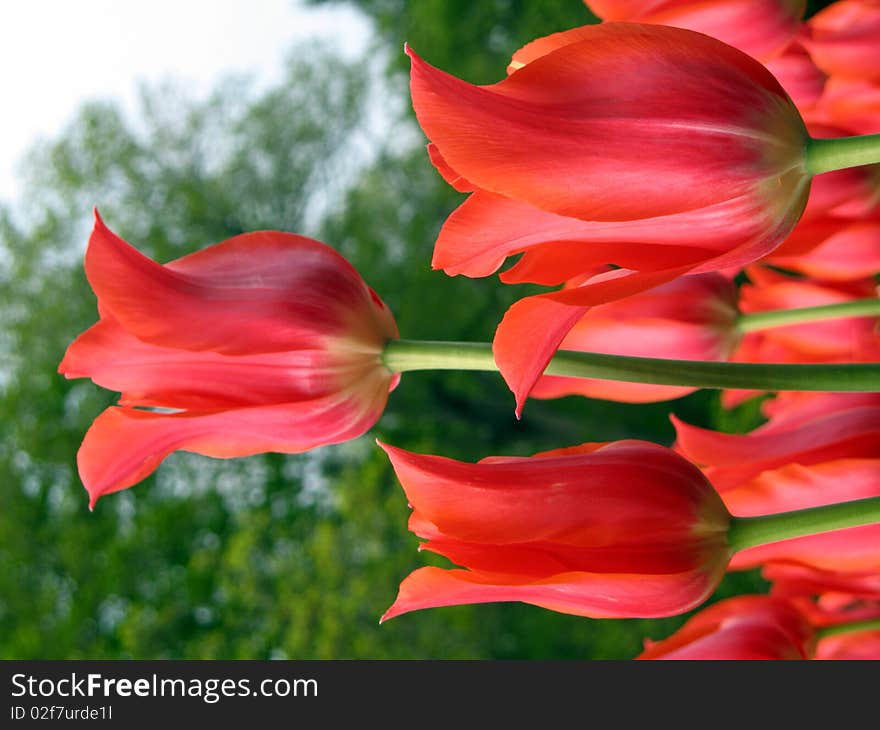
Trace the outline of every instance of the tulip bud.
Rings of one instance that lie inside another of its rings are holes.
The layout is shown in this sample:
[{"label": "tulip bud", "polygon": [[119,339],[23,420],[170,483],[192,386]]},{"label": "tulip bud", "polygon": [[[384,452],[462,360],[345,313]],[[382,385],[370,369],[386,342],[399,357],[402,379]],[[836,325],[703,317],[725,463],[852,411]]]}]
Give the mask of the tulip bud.
[{"label": "tulip bud", "polygon": [[641,441],[623,441],[609,444],[589,444],[523,458],[488,458],[474,465],[436,456],[420,455],[383,444],[412,507],[410,529],[426,541],[419,547],[443,555],[467,569],[419,568],[403,581],[397,599],[382,620],[418,609],[468,603],[520,601],[565,613],[594,617],[652,617],[674,615],[696,607],[708,597],[722,577],[731,554],[727,539],[729,516],[715,491],[698,469],[665,447]]},{"label": "tulip bud", "polygon": [[324,244],[296,235],[274,231],[249,232],[163,265],[148,259],[110,231],[97,215],[85,258],[86,275],[98,299],[100,321],[71,343],[58,370],[68,378],[83,377],[121,393],[120,406],[109,408],[93,422],[77,455],[80,475],[94,505],[99,496],[129,487],[147,476],[174,450],[186,450],[222,459],[270,451],[293,453],[354,438],[369,429],[380,416],[396,379],[380,359],[386,341],[399,335],[391,312],[346,260]]}]

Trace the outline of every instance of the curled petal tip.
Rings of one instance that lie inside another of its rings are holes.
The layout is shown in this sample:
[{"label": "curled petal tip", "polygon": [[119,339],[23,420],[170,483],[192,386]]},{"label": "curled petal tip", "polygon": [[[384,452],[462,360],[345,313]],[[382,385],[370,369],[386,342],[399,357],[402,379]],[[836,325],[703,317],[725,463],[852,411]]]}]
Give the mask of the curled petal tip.
[{"label": "curled petal tip", "polygon": [[375,439],[376,445],[384,451],[390,456],[392,452],[395,448],[390,445],[383,442],[379,438]]}]

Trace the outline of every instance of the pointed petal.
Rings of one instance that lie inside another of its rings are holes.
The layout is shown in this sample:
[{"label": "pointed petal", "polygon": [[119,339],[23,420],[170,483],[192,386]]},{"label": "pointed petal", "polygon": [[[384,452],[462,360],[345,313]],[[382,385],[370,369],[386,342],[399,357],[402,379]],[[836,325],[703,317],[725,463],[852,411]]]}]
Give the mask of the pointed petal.
[{"label": "pointed petal", "polygon": [[806,423],[794,423],[785,430],[756,431],[746,435],[723,434],[689,425],[671,415],[677,434],[677,449],[694,463],[708,465],[706,472],[715,488],[724,493],[758,476],[761,472],[795,462],[806,466],[843,458],[877,458],[880,454],[880,408],[865,406],[823,416]]},{"label": "pointed petal", "polygon": [[101,496],[132,486],[153,472],[165,457],[178,449],[220,458],[240,457],[264,452],[299,453],[322,445],[342,442],[359,436],[372,426],[381,414],[387,395],[387,380],[374,394],[374,400],[365,402],[361,394],[348,396],[338,395],[306,402],[238,409],[209,413],[188,412],[164,413],[114,407],[109,408],[96,419],[86,434],[77,456],[80,476],[90,496],[91,507]]},{"label": "pointed petal", "polygon": [[730,564],[730,570],[747,570],[772,562],[789,562],[829,571],[852,572],[880,572],[880,552],[876,549],[880,541],[880,525],[867,525],[777,542],[743,550],[735,554]]},{"label": "pointed petal", "polygon": [[647,442],[623,441],[586,453],[523,460],[503,460],[471,464],[437,456],[417,454],[383,444],[411,505],[421,517],[436,526],[445,539],[483,544],[532,543],[548,540],[586,547],[613,546],[623,550],[646,544],[673,544],[686,553],[702,539],[694,536],[695,522],[713,509],[723,516],[726,512],[698,469],[669,450]]},{"label": "pointed petal", "polygon": [[509,577],[458,570],[444,570],[432,567],[426,567],[415,571],[402,582],[397,599],[383,616],[382,621],[415,610],[443,606],[508,601],[520,601],[559,612],[595,618],[649,618],[679,614],[700,604],[710,595],[715,586],[714,578],[701,571],[660,575],[596,574],[579,572],[559,574],[539,581],[511,583]]},{"label": "pointed petal", "polygon": [[710,2],[690,2],[666,3],[652,12],[630,19],[693,30],[716,38],[762,61],[772,58],[788,46],[799,30],[806,5],[805,0],[714,0]]},{"label": "pointed petal", "polygon": [[240,235],[164,266],[149,260],[109,230],[97,216],[86,254],[85,271],[100,303],[129,333],[146,342],[184,349],[209,350],[226,354],[240,354],[321,347],[328,335],[362,333],[366,338],[385,340],[377,332],[393,334],[397,330],[389,313],[344,258],[322,243],[291,234],[268,231]]},{"label": "pointed petal", "polygon": [[58,370],[69,378],[88,377],[103,387],[123,393],[122,404],[187,409],[214,409],[308,400],[329,395],[357,377],[365,368],[365,364],[321,350],[309,350],[234,356],[221,355],[210,351],[194,351],[162,347],[141,341],[129,334],[113,318],[101,320],[77,338],[69,347]]},{"label": "pointed petal", "polygon": [[516,414],[520,416],[526,399],[569,331],[590,307],[646,290],[671,280],[687,272],[685,268],[643,273],[618,270],[607,276],[596,277],[586,285],[573,289],[525,298],[512,305],[497,328],[493,344],[493,352],[500,371],[516,399]]}]

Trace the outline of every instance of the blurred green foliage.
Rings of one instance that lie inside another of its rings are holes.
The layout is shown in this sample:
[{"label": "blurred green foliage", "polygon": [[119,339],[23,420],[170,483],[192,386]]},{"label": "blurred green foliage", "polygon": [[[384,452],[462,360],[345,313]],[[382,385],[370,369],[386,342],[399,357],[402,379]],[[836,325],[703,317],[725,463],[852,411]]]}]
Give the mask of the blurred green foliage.
[{"label": "blurred green foliage", "polygon": [[[394,310],[404,337],[488,340],[507,305],[532,289],[449,277],[429,269],[432,245],[443,219],[461,199],[434,174],[407,106],[403,54],[396,52],[405,37],[433,63],[473,81],[495,81],[515,48],[536,36],[580,24],[589,16],[577,0],[466,2],[462,0],[363,0],[357,4],[376,20],[381,64],[346,61],[317,46],[295,49],[280,84],[258,92],[247,77],[230,79],[203,100],[172,84],[144,90],[135,120],[110,101],[87,104],[59,137],[36,146],[25,165],[25,193],[15,209],[0,205],[0,275],[3,328],[0,340],[0,645],[1,658],[628,658],[638,653],[643,637],[664,637],[683,621],[592,621],[516,604],[445,608],[404,616],[379,627],[377,618],[393,600],[399,582],[412,568],[441,559],[416,553],[417,539],[406,531],[407,505],[383,454],[372,443],[374,435],[405,448],[474,460],[488,454],[524,454],[574,443],[635,437],[670,443],[669,412],[696,423],[743,431],[758,422],[754,406],[724,415],[714,393],[702,393],[668,404],[633,406],[574,398],[529,404],[522,422],[513,419],[513,399],[497,375],[470,373],[412,373],[403,378],[377,428],[366,438],[299,456],[268,455],[227,461],[176,453],[146,482],[102,500],[92,515],[75,471],[76,449],[90,422],[114,396],[85,381],[66,381],[55,372],[67,344],[96,319],[95,304],[80,265],[94,204],[108,224],[142,251],[163,262],[244,231],[265,228],[296,231],[324,239],[348,257]],[[754,573],[728,576],[718,597],[762,587]]]}]

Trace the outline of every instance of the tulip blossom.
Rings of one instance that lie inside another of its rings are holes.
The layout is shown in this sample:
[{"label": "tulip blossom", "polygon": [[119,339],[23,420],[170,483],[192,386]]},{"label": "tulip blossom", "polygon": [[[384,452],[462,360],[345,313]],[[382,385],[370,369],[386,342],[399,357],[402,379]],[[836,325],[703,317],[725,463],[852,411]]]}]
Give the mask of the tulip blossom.
[{"label": "tulip blossom", "polygon": [[814,658],[820,660],[880,660],[880,627],[872,630],[831,635],[820,639],[816,647]]},{"label": "tulip blossom", "polygon": [[410,529],[425,540],[420,547],[446,557],[467,569],[419,568],[403,581],[396,601],[384,615],[383,620],[417,609],[468,603],[520,601],[561,612],[592,617],[663,617],[689,610],[706,599],[722,577],[731,553],[727,540],[729,516],[717,494],[698,469],[665,447],[639,441],[623,441],[609,444],[589,444],[523,458],[494,457],[472,464],[435,456],[417,454],[384,445],[411,506]]},{"label": "tulip blossom", "polygon": [[645,650],[637,659],[696,660],[793,660],[809,658],[813,639],[813,631],[804,617],[787,601],[769,596],[745,595],[721,601],[697,613],[669,638],[658,642],[647,641]]},{"label": "tulip blossom", "polygon": [[773,76],[754,59],[710,37],[677,28],[621,23],[578,28],[534,41],[514,56],[515,72],[492,86],[474,86],[430,66],[409,49],[412,62],[411,91],[416,114],[430,141],[431,159],[444,178],[471,196],[446,221],[435,246],[433,265],[453,275],[484,276],[494,273],[509,255],[525,254],[505,280],[555,285],[593,273],[609,263],[621,267],[573,287],[520,301],[509,310],[495,337],[495,356],[503,375],[516,394],[519,408],[563,338],[588,308],[652,288],[682,275],[739,267],[771,252],[794,227],[806,203],[810,182],[804,163],[808,134],[795,106]]},{"label": "tulip blossom", "polygon": [[[726,359],[738,341],[736,322],[738,316],[736,286],[728,279],[717,272],[682,278],[630,297],[593,308],[573,327],[561,344],[562,349],[623,355],[706,361]],[[531,394],[535,398],[553,398],[572,394],[628,402],[650,402],[680,397],[692,392],[695,388],[609,381],[586,378],[571,378],[545,375],[539,380]]]},{"label": "tulip blossom", "polygon": [[93,505],[100,496],[129,487],[148,476],[171,451],[183,450],[220,458],[243,456],[269,451],[292,453],[351,439],[365,432],[379,418],[397,378],[380,361],[384,343],[399,335],[391,312],[346,260],[323,243],[296,235],[274,231],[246,233],[164,265],[151,261],[109,230],[97,215],[85,257],[86,275],[98,299],[100,320],[71,344],[58,370],[68,377],[88,377],[101,386],[121,392],[120,405],[109,408],[93,422],[78,453],[79,472]]},{"label": "tulip blossom", "polygon": [[[674,419],[678,436],[677,447],[688,458],[702,466],[731,513],[739,517],[763,516],[880,496],[880,408],[870,405],[824,414],[804,423],[794,422],[745,435],[722,434],[694,427]],[[827,571],[857,572],[880,571],[880,525],[869,524],[819,534],[797,537],[748,548],[737,553],[731,562],[732,569],[745,569],[772,562],[790,562]]]},{"label": "tulip blossom", "polygon": [[584,0],[586,5],[598,16],[608,21],[627,21],[685,28],[712,36],[761,60],[773,57],[789,44],[799,30],[805,7],[805,0],[704,0]]},{"label": "tulip blossom", "polygon": [[876,0],[839,0],[816,14],[807,23],[807,33],[802,39],[816,64],[829,74],[842,77],[869,80],[880,80],[880,2]]}]

